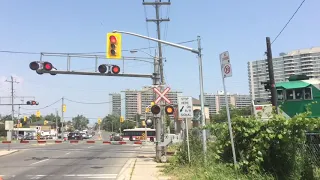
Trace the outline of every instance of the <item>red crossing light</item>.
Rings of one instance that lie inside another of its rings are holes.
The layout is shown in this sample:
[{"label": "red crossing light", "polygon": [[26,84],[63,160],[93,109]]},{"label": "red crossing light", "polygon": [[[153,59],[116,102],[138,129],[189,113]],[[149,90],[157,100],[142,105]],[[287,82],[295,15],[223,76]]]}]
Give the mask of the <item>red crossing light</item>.
[{"label": "red crossing light", "polygon": [[38,64],[35,60],[33,63],[32,61],[29,65],[29,66],[31,70],[35,70],[39,69],[39,62]]},{"label": "red crossing light", "polygon": [[98,71],[101,73],[105,73],[107,70],[108,69],[106,65],[103,64],[98,67]]},{"label": "red crossing light", "polygon": [[151,108],[151,112],[156,115],[160,113],[160,107],[157,105],[153,105]]},{"label": "red crossing light", "polygon": [[117,74],[120,72],[120,67],[115,65],[113,66],[112,67],[112,73]]},{"label": "red crossing light", "polygon": [[51,71],[53,67],[51,63],[49,62],[44,62],[43,64],[43,68],[47,71]]}]

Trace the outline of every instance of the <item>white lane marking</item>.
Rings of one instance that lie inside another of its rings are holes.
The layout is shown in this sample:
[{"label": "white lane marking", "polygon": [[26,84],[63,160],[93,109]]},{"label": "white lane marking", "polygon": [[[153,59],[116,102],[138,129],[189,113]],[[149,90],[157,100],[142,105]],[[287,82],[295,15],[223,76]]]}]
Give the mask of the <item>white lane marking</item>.
[{"label": "white lane marking", "polygon": [[68,153],[65,154],[67,155],[71,153],[72,152],[68,152]]},{"label": "white lane marking", "polygon": [[95,146],[90,146],[87,148],[91,148]]},{"label": "white lane marking", "polygon": [[48,161],[50,159],[45,159],[37,162],[35,162],[29,165],[33,165],[43,162]]}]

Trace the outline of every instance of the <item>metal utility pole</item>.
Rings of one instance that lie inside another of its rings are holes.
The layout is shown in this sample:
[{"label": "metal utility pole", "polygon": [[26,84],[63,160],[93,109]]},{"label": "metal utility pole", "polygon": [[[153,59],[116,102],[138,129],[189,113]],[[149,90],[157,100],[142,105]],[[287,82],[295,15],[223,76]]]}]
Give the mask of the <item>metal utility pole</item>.
[{"label": "metal utility pole", "polygon": [[13,76],[11,76],[11,77],[11,81],[6,80],[6,82],[12,83],[11,84],[11,97],[12,111],[12,121],[14,121],[14,83],[18,83],[16,84],[20,83],[13,79]]},{"label": "metal utility pole", "polygon": [[272,53],[271,46],[270,37],[266,37],[266,43],[267,49],[266,56],[267,54],[268,69],[270,82],[271,100],[272,106],[275,107],[276,111],[277,115],[278,114],[277,101],[277,93],[275,83],[273,67],[272,57]]},{"label": "metal utility pole", "polygon": [[[156,19],[146,19],[147,22],[155,22],[157,26],[157,37],[160,41],[161,37],[161,32],[160,23],[164,21],[170,21],[170,19],[169,18],[165,19],[160,18],[159,11],[160,6],[163,5],[171,5],[171,4],[170,0],[167,2],[161,2],[161,0],[157,0],[154,2],[144,2],[143,0],[143,5],[151,5],[155,7],[156,17]],[[162,92],[164,89],[165,82],[163,70],[163,64],[162,47],[160,42],[158,42],[158,50],[159,55],[158,56],[159,60],[160,78],[160,83],[161,87],[160,88]],[[164,141],[165,127],[165,122],[164,124],[165,118],[165,112],[164,110],[165,104],[162,100],[160,103],[161,111],[161,119],[160,117],[161,126],[159,130],[161,131],[161,141]],[[162,150],[162,154],[164,154],[164,147]]]},{"label": "metal utility pole", "polygon": [[56,139],[58,139],[58,111],[56,108]]},{"label": "metal utility pole", "polygon": [[61,137],[63,141],[64,139],[64,129],[65,131],[64,126],[64,109],[63,111],[64,103],[64,97],[62,97],[61,113],[61,120],[62,124],[61,129]]}]

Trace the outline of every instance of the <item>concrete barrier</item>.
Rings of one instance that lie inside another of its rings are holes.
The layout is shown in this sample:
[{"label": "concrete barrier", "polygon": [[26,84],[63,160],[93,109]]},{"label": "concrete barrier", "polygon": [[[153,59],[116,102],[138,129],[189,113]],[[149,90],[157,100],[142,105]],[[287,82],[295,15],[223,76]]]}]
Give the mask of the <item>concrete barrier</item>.
[{"label": "concrete barrier", "polygon": [[2,143],[6,144],[10,144],[12,142],[10,141],[2,141]]}]

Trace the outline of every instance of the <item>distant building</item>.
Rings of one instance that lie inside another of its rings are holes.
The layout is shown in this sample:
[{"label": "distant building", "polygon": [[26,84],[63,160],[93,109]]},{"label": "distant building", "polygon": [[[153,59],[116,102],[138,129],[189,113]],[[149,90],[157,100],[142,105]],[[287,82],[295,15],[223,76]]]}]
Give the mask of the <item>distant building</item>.
[{"label": "distant building", "polygon": [[[276,83],[281,82],[287,81],[290,76],[296,74],[301,74],[309,76],[311,78],[320,79],[320,47],[313,47],[315,48],[295,50],[288,53],[280,53],[279,57],[273,58],[273,67],[275,79]],[[255,99],[260,98],[269,99],[271,95],[270,92],[265,91],[264,85],[262,83],[269,80],[268,69],[268,65],[266,60],[255,60],[257,61],[248,62],[248,76],[251,99]]]},{"label": "distant building", "polygon": [[110,94],[109,95],[110,107],[110,111],[109,111],[111,114],[121,116],[121,94],[119,93],[112,93]]},{"label": "distant building", "polygon": [[[219,113],[219,111],[225,107],[226,106],[224,93],[223,91],[219,91],[216,93],[205,93],[204,96],[205,103],[209,105],[209,114],[211,115]],[[233,94],[227,93],[228,103],[233,106],[237,108],[241,108],[250,106],[251,104],[251,99],[250,95]]]}]

